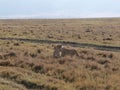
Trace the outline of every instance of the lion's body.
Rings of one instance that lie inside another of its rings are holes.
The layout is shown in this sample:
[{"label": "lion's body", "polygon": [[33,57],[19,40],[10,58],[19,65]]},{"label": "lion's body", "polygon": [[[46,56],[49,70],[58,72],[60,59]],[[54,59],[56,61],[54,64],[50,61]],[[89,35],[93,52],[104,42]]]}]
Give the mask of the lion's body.
[{"label": "lion's body", "polygon": [[53,56],[56,58],[67,56],[79,56],[79,53],[78,55],[77,50],[74,49],[69,47],[68,49],[67,47],[60,45],[58,45],[54,47],[54,51]]},{"label": "lion's body", "polygon": [[62,47],[61,50],[61,56],[63,57],[68,55],[71,56],[75,56],[73,55],[79,56],[76,50],[75,49]]}]

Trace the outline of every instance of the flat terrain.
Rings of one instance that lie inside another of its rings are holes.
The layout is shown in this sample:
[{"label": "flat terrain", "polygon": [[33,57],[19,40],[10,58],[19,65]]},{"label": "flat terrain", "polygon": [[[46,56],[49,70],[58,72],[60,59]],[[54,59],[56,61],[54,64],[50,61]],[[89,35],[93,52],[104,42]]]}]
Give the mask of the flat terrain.
[{"label": "flat terrain", "polygon": [[[66,19],[57,20],[53,19],[53,20],[25,20],[0,20],[0,90],[120,90],[120,52],[116,47],[120,48],[120,18],[114,19],[70,19],[64,20]],[[83,48],[84,45],[77,45],[77,47],[72,47],[79,53],[79,57],[75,56],[71,57],[72,56],[67,56],[59,58],[53,58],[54,46],[59,43],[61,43],[67,46],[75,46],[77,42],[78,44],[85,43],[86,47]],[[94,47],[105,46],[110,47],[109,50],[104,50],[104,47],[99,50]],[[74,45],[69,42],[75,42]],[[44,42],[39,41],[44,39]],[[40,42],[36,42],[36,40]]]},{"label": "flat terrain", "polygon": [[109,45],[120,46],[120,19],[118,18],[114,19],[71,19],[63,20],[65,19],[57,20],[53,19],[53,20],[16,20],[0,20],[0,37],[6,37],[19,38],[36,39],[48,40],[65,41],[80,42],[87,43]]}]

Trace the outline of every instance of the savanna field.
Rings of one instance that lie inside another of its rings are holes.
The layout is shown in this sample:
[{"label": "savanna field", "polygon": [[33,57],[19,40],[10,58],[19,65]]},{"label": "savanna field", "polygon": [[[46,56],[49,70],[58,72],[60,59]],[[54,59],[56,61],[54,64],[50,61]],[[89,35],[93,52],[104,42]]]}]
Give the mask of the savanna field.
[{"label": "savanna field", "polygon": [[[97,46],[103,46],[120,47],[120,19],[118,18],[104,19],[99,19],[45,19],[47,20],[41,19],[33,19],[29,20],[25,19],[25,20],[20,19],[16,20],[0,20],[0,90],[120,90],[120,50],[104,50],[104,48],[101,50],[88,46],[91,44]],[[74,56],[67,55],[63,57],[63,56],[56,58],[53,56],[54,52],[54,47],[64,41],[65,42],[69,42],[84,43],[88,44],[87,47],[74,47],[66,43],[64,46],[72,48],[80,55],[78,56],[74,55]],[[46,40],[46,43],[42,42],[32,42],[35,40]],[[52,43],[48,41],[57,41],[60,43]],[[27,39],[31,40],[33,41],[27,41]]]}]

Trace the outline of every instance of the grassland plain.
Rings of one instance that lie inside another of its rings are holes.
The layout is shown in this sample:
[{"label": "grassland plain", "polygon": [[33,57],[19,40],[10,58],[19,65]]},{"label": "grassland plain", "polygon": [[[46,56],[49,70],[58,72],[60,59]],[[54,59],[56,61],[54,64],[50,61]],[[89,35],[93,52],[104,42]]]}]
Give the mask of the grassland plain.
[{"label": "grassland plain", "polygon": [[[53,50],[55,44],[39,43],[34,43],[22,41],[12,40],[0,40],[0,90],[119,90],[120,88],[120,52],[107,51],[97,50],[93,48],[84,48],[76,47],[75,49],[78,51],[79,57],[76,56],[72,57],[68,56],[59,58],[53,58]],[[99,45],[120,46],[120,18],[114,19],[73,19],[63,20],[65,19],[57,20],[4,20],[0,20],[0,38],[15,38],[32,39],[45,40],[62,41],[66,41],[87,43]]]},{"label": "grassland plain", "polygon": [[0,32],[1,30],[0,36],[3,37],[21,38],[37,39],[52,40],[70,41],[80,42],[89,43],[99,44],[110,45],[120,46],[120,19],[118,18],[114,19],[67,19],[55,20],[57,19],[49,20],[41,20],[37,19],[27,20],[0,20]]}]

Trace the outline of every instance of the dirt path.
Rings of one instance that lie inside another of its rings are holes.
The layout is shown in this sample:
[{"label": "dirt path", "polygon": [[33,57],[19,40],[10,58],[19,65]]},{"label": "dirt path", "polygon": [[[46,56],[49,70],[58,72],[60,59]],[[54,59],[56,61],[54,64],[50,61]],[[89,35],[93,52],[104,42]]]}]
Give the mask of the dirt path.
[{"label": "dirt path", "polygon": [[59,41],[45,40],[31,39],[15,38],[0,38],[0,40],[14,40],[27,42],[36,43],[41,43],[54,44],[58,44],[69,45],[75,47],[84,47],[82,48],[87,47],[91,47],[95,49],[101,50],[108,51],[120,52],[120,47],[115,46],[111,46],[99,45],[92,44],[82,43],[73,42],[63,41]]}]

